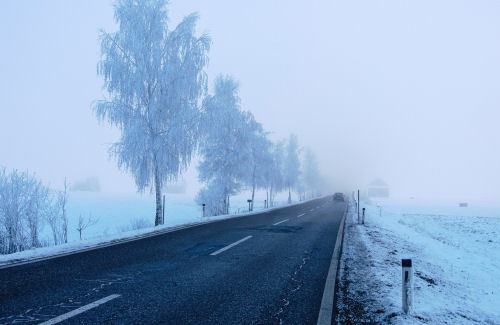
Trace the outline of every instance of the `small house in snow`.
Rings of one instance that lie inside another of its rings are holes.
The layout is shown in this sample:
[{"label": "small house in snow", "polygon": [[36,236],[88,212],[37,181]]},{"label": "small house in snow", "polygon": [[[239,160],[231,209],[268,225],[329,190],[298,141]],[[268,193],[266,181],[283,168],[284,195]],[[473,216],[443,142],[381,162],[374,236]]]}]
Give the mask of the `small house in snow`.
[{"label": "small house in snow", "polygon": [[368,186],[368,192],[367,190],[368,197],[377,198],[385,198],[389,197],[389,190],[388,186],[382,179],[378,178],[370,183]]}]

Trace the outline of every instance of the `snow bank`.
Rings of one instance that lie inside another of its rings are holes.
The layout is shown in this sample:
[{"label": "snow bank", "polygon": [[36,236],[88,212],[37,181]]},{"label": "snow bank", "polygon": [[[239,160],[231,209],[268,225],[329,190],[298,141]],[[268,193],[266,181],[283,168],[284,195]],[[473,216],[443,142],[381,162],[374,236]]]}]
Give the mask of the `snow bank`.
[{"label": "snow bank", "polygon": [[[392,205],[388,203],[384,206],[360,205],[367,209],[366,225],[358,225],[353,206],[346,221],[344,245],[340,268],[340,280],[337,303],[339,322],[383,322],[399,324],[414,323],[456,324],[469,323],[500,324],[500,244],[500,209],[480,209],[431,206]],[[401,258],[412,258],[414,268],[414,310],[409,316],[401,312]]]}]

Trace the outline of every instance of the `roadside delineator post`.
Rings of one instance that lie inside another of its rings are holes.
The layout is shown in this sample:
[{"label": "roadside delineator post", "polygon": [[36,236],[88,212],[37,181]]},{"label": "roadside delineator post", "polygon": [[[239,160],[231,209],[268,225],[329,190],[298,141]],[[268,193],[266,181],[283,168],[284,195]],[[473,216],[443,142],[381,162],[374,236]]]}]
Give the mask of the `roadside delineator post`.
[{"label": "roadside delineator post", "polygon": [[205,217],[205,206],[206,206],[204,202],[202,205],[202,216]]},{"label": "roadside delineator post", "polygon": [[402,259],[402,305],[403,311],[407,314],[412,310],[413,300],[413,276],[412,259]]},{"label": "roadside delineator post", "polygon": [[360,197],[360,193],[358,188],[358,190],[357,204],[356,208],[358,219],[358,224],[360,221],[359,207]]},{"label": "roadside delineator post", "polygon": [[365,208],[363,208],[362,211],[362,224],[365,224]]},{"label": "roadside delineator post", "polygon": [[250,213],[251,211],[251,204],[252,200],[250,199],[247,200],[247,201],[249,205],[249,209],[248,209]]},{"label": "roadside delineator post", "polygon": [[265,208],[269,207],[267,205],[267,201],[265,198],[264,203],[265,203],[264,206]]}]

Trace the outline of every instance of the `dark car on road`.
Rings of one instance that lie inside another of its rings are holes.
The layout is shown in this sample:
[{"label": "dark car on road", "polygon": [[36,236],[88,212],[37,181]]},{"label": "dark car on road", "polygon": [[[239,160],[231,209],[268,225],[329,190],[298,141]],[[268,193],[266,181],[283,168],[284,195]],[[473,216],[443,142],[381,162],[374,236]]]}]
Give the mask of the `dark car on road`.
[{"label": "dark car on road", "polygon": [[339,192],[335,193],[333,196],[333,200],[336,201],[344,201],[344,194]]}]

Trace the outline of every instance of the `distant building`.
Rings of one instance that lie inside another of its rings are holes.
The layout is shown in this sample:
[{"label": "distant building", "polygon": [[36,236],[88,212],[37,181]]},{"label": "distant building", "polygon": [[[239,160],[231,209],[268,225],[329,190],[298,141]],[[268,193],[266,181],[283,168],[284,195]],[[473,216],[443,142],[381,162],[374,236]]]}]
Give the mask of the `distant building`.
[{"label": "distant building", "polygon": [[378,178],[370,183],[368,186],[368,190],[367,193],[368,197],[375,198],[385,198],[389,197],[389,190],[388,186],[382,179]]}]

